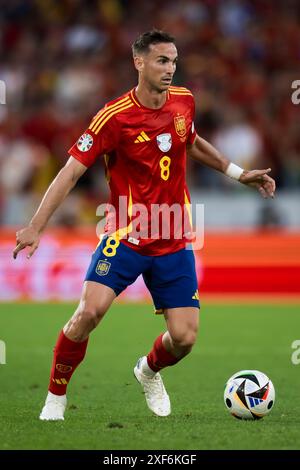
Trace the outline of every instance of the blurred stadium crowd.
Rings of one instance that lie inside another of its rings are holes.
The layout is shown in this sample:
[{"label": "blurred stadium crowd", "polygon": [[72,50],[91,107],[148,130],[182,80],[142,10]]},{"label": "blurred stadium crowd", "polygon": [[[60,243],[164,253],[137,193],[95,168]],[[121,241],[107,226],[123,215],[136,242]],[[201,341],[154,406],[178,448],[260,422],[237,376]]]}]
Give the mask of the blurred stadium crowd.
[{"label": "blurred stadium crowd", "polygon": [[[300,77],[300,2],[296,0],[201,0],[151,0],[0,0],[0,79],[6,83],[6,105],[0,104],[0,225],[22,224],[30,218],[45,189],[58,170],[66,161],[67,151],[87,126],[90,119],[105,102],[119,96],[136,84],[136,76],[131,57],[131,45],[138,34],[154,27],[168,31],[175,36],[179,52],[179,62],[175,84],[188,87],[194,92],[197,106],[196,127],[199,134],[210,141],[233,161],[246,168],[271,166],[279,188],[300,189],[300,157],[299,106],[294,105],[291,100],[291,83]],[[80,181],[62,210],[57,213],[55,223],[67,225],[95,221],[95,207],[105,200],[107,191],[100,161],[98,171],[89,171]],[[233,191],[223,177],[191,162],[189,166],[189,183],[192,188],[197,186],[209,190]]]}]

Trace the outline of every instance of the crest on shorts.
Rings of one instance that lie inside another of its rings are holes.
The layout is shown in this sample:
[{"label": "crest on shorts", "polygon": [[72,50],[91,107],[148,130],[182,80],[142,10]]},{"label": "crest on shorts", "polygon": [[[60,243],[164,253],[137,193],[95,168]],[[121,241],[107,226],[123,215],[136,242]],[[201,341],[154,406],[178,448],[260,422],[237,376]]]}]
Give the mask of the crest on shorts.
[{"label": "crest on shorts", "polygon": [[112,264],[107,261],[103,260],[99,260],[96,269],[96,273],[100,276],[104,276],[108,274],[111,265]]},{"label": "crest on shorts", "polygon": [[77,143],[77,147],[80,151],[84,152],[89,151],[93,144],[93,138],[90,134],[86,133],[85,133],[78,139]]},{"label": "crest on shorts", "polygon": [[161,134],[156,137],[157,144],[159,148],[162,152],[166,152],[169,151],[172,145],[172,138],[170,133],[163,133],[165,134]]},{"label": "crest on shorts", "polygon": [[186,134],[186,125],[185,118],[183,115],[179,115],[174,117],[174,124],[176,132],[180,137],[184,137]]}]

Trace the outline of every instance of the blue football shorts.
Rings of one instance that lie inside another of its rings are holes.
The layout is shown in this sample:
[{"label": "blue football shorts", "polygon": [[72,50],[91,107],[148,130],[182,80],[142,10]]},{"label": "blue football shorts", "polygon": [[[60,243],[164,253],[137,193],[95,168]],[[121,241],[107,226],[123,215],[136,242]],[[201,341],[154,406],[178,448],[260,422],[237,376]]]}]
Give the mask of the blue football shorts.
[{"label": "blue football shorts", "polygon": [[145,283],[152,297],[154,304],[157,313],[163,313],[163,309],[182,307],[199,307],[198,285],[196,276],[194,255],[192,250],[182,249],[174,253],[157,256],[148,256],[142,255],[132,249],[121,242],[116,242],[115,239],[104,237],[93,254],[92,259],[84,281],[94,281],[105,285],[113,289],[117,296],[131,284],[142,274]]}]

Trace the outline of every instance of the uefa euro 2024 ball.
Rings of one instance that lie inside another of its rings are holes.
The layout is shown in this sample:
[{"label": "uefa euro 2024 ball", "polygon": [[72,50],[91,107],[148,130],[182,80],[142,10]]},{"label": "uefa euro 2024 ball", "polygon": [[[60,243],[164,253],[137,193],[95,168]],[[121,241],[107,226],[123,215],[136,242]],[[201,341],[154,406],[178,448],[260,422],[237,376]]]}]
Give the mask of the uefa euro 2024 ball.
[{"label": "uefa euro 2024 ball", "polygon": [[260,419],[270,413],[274,405],[275,399],[275,391],[272,381],[263,373],[256,370],[242,370],[230,377],[226,384],[224,394],[224,402],[229,412],[235,417],[239,419],[252,420]]}]

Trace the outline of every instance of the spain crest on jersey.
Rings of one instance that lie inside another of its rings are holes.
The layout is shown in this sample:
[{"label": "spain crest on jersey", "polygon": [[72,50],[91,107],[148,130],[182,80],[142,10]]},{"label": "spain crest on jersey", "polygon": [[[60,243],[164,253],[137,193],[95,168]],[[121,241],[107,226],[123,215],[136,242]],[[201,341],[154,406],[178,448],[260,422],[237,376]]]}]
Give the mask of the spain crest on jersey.
[{"label": "spain crest on jersey", "polygon": [[104,260],[99,260],[96,269],[96,273],[100,276],[108,275],[107,274],[110,268],[111,265],[112,264]]},{"label": "spain crest on jersey", "polygon": [[174,117],[174,124],[176,132],[180,137],[184,137],[186,134],[186,125],[185,118],[183,115],[179,115]]}]

